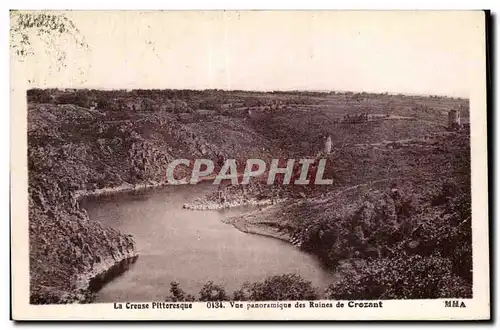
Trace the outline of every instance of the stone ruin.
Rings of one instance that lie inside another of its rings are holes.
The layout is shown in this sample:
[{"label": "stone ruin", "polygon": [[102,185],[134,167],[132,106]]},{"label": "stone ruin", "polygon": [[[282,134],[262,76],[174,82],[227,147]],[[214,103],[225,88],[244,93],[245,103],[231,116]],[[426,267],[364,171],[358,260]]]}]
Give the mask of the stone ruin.
[{"label": "stone ruin", "polygon": [[453,130],[457,130],[461,128],[461,124],[460,111],[458,110],[450,110],[448,113],[448,128]]}]

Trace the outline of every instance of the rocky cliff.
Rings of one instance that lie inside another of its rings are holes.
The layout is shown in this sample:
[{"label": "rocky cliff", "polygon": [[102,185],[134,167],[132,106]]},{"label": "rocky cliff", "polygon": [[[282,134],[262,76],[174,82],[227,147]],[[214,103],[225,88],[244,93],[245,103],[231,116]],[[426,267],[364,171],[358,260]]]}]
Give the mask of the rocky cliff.
[{"label": "rocky cliff", "polygon": [[30,244],[30,270],[31,302],[36,304],[45,303],[64,303],[76,301],[82,302],[90,300],[92,291],[99,286],[98,281],[109,279],[109,274],[118,272],[137,257],[136,247],[131,235],[119,232],[107,226],[89,219],[85,210],[80,208],[78,200],[88,195],[94,195],[163,184],[167,163],[176,157],[215,157],[216,148],[186,128],[181,126],[168,113],[160,118],[153,116],[139,118],[132,113],[129,118],[122,120],[109,120],[104,112],[71,105],[63,105],[30,103],[28,109],[28,137]]}]

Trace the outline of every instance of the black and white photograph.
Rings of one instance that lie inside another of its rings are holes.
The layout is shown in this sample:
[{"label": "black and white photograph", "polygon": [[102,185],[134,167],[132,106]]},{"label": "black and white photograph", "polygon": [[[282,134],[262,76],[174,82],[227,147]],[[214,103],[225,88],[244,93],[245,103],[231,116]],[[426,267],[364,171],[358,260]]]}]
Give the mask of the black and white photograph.
[{"label": "black and white photograph", "polygon": [[11,125],[20,139],[12,140],[11,187],[13,273],[14,318],[25,319],[63,318],[63,313],[82,319],[257,319],[264,320],[307,319],[489,319],[488,216],[486,142],[486,11],[15,11],[10,11],[10,44],[12,79]]}]

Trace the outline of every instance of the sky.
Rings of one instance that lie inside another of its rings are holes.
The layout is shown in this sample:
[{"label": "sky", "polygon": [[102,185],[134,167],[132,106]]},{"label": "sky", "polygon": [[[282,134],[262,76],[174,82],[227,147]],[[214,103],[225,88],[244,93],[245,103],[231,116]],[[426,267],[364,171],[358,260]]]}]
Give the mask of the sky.
[{"label": "sky", "polygon": [[65,14],[78,27],[90,48],[84,52],[65,40],[62,44],[67,52],[67,67],[60,71],[47,68],[52,56],[45,52],[30,61],[29,68],[37,78],[35,83],[41,87],[80,87],[113,89],[120,88],[143,88],[273,90],[332,90],[446,95],[468,97],[473,82],[471,74],[485,62],[483,20],[482,12],[426,12],[420,11],[392,12],[292,11],[270,12],[263,11],[155,12],[110,11],[104,12],[74,11]]}]

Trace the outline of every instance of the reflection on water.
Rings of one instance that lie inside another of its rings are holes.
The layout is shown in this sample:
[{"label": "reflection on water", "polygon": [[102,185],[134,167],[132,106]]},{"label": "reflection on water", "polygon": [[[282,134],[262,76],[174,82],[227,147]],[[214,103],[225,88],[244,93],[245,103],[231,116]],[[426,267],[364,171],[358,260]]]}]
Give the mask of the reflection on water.
[{"label": "reflection on water", "polygon": [[183,204],[209,192],[215,186],[208,184],[191,186],[174,186],[137,195],[121,195],[95,201],[88,201],[82,204],[88,211],[90,218],[109,225],[123,232],[134,235],[140,256],[136,263],[125,273],[104,286],[98,294],[97,302],[128,301],[150,301],[163,299],[169,295],[170,282],[178,281],[186,292],[197,295],[203,284],[210,280],[223,285],[230,295],[245,282],[262,281],[266,276],[292,272],[300,275],[322,289],[330,282],[331,276],[323,270],[319,263],[313,256],[303,253],[289,244],[276,239],[243,233],[220,221],[225,217],[241,214],[246,208],[238,208],[220,211],[195,211],[182,209]]}]

